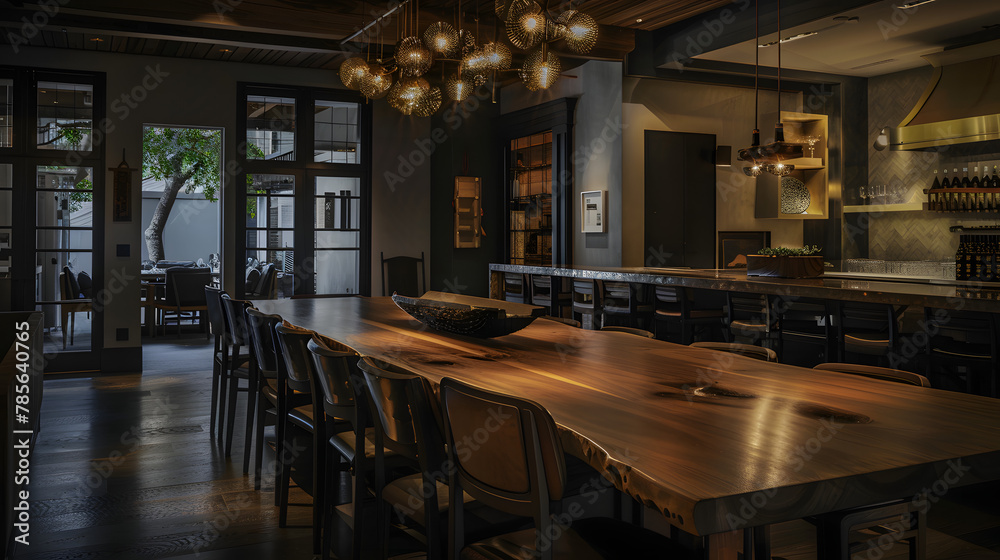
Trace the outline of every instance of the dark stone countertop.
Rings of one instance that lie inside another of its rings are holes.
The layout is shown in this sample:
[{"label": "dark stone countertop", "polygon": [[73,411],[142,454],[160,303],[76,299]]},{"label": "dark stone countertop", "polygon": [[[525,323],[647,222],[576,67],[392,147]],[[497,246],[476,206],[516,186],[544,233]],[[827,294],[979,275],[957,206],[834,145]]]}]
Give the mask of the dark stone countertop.
[{"label": "dark stone countertop", "polygon": [[1000,312],[1000,283],[994,284],[940,280],[871,278],[833,273],[828,276],[810,279],[788,279],[764,277],[748,277],[745,272],[715,269],[562,266],[548,267],[502,264],[490,264],[491,273],[509,272],[538,275],[644,283],[656,285],[672,285],[711,290],[753,292],[792,297],[912,305],[976,311]]}]

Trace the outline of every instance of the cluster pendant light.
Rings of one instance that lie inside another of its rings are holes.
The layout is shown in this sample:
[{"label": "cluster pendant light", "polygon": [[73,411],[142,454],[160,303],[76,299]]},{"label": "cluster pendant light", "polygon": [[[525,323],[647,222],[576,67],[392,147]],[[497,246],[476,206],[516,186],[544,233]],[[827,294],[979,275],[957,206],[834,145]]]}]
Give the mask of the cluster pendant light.
[{"label": "cluster pendant light", "polygon": [[[752,146],[739,150],[737,159],[751,163],[748,167],[743,167],[743,171],[747,176],[756,177],[765,171],[778,176],[786,176],[794,170],[794,165],[784,163],[784,160],[802,157],[803,149],[801,145],[786,143],[784,137],[783,124],[780,119],[781,73],[781,46],[778,42],[777,88],[779,121],[775,127],[774,143],[760,146],[760,133],[757,124],[759,89],[759,56],[755,50],[755,124],[752,137]],[[755,4],[755,49],[759,49],[759,19],[757,11],[758,0]],[[780,0],[777,1],[778,36],[780,37]]]},{"label": "cluster pendant light", "polygon": [[[516,72],[526,88],[532,91],[545,90],[557,82],[561,69],[561,61],[548,47],[551,42],[563,40],[567,49],[580,54],[587,54],[596,43],[598,26],[595,20],[585,13],[571,9],[555,14],[550,13],[533,0],[495,0],[495,11],[498,21],[504,23],[507,38],[513,47],[526,52],[522,68],[512,69],[513,55],[510,46],[495,39],[479,45],[471,31],[442,21],[434,22],[419,34],[419,0],[403,0],[398,26],[400,37],[392,57],[372,59],[370,49],[366,56],[351,56],[340,66],[340,78],[346,87],[359,91],[368,99],[387,97],[390,106],[407,115],[430,116],[439,109],[445,96],[452,101],[464,101],[476,88],[485,84],[499,72]],[[440,65],[440,72],[431,70]]]}]

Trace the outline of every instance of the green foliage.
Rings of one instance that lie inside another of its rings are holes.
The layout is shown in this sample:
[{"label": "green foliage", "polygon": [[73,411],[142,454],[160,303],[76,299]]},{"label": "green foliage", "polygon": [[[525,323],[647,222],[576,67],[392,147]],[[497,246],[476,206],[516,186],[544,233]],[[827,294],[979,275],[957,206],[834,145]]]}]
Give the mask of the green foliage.
[{"label": "green foliage", "polygon": [[73,146],[78,146],[82,142],[83,136],[83,131],[77,128],[68,127],[61,130],[61,135],[68,145]]},{"label": "green foliage", "polygon": [[205,199],[213,202],[217,201],[218,190],[220,186],[222,138],[221,131],[195,128],[169,128],[145,127],[143,138],[143,176],[161,180],[169,180],[186,177],[183,187],[188,194],[202,187]]},{"label": "green foliage", "polygon": [[802,256],[819,255],[822,251],[820,247],[813,245],[799,248],[777,247],[763,248],[758,253],[759,255],[772,256]]},{"label": "green foliage", "polygon": [[[246,159],[264,159],[266,154],[255,144],[249,141],[246,145]],[[262,195],[266,194],[266,190],[259,187],[254,187],[253,175],[248,173],[246,176],[247,194],[251,194]],[[251,218],[256,218],[257,210],[257,202],[256,197],[247,196],[247,215]]]}]

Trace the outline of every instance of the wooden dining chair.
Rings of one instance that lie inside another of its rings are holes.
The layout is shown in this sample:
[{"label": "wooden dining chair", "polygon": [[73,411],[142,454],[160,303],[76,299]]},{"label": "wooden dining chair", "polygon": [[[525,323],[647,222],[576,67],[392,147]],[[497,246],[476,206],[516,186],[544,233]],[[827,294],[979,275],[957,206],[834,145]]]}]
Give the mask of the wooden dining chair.
[{"label": "wooden dining chair", "polygon": [[384,253],[380,253],[382,274],[383,295],[390,296],[394,293],[407,296],[420,297],[427,289],[426,271],[424,253],[421,252],[420,257],[400,256],[385,258]]},{"label": "wooden dining chair", "polygon": [[926,375],[940,381],[937,386],[951,388],[974,394],[997,397],[998,376],[1000,372],[1000,331],[996,314],[983,312],[929,308],[924,309],[925,317],[925,328],[929,336],[925,349],[927,362]]},{"label": "wooden dining chair", "polygon": [[529,303],[547,308],[549,316],[559,317],[563,316],[563,310],[571,306],[572,302],[571,293],[564,288],[565,278],[556,276],[532,274],[529,278]]},{"label": "wooden dining chair", "polygon": [[773,347],[776,343],[779,329],[778,317],[774,310],[772,298],[765,294],[734,292],[727,292],[727,342],[734,342],[746,341],[769,348]]},{"label": "wooden dining chair", "polygon": [[207,311],[207,306],[204,289],[212,284],[212,274],[209,268],[187,267],[172,267],[165,270],[165,284],[162,297],[154,300],[154,308],[163,311],[164,335],[166,331],[166,324],[171,313],[177,323],[177,337],[181,332],[181,323],[184,318],[189,316],[193,320],[196,313],[200,322],[204,324],[204,315]]},{"label": "wooden dining chair", "polygon": [[748,344],[736,343],[728,343],[703,341],[690,344],[690,347],[707,349],[716,351],[729,353],[763,361],[772,362],[777,362],[778,358],[777,353],[772,349]]},{"label": "wooden dining chair", "polygon": [[69,345],[73,345],[76,313],[85,313],[89,315],[92,311],[92,301],[88,298],[84,298],[77,282],[76,277],[69,267],[63,267],[63,272],[59,273],[60,305],[60,310],[63,339],[63,350],[67,348],[67,337],[69,341]]},{"label": "wooden dining chair", "polygon": [[[477,388],[451,378],[444,378],[439,385],[446,439],[453,468],[450,474],[449,557],[466,559],[517,560],[534,557],[542,560],[588,558],[639,558],[688,559],[696,556],[673,541],[659,534],[628,523],[606,518],[570,516],[572,523],[568,526],[554,519],[560,511],[566,485],[566,469],[561,442],[555,422],[544,408],[529,400]],[[467,544],[464,511],[464,492],[491,508],[533,519],[534,527]],[[476,436],[485,426],[489,427],[489,437]],[[469,440],[477,443],[474,452],[467,447]]]},{"label": "wooden dining chair", "polygon": [[900,324],[900,318],[906,306],[897,307],[890,304],[843,301],[834,305],[835,321],[838,331],[838,362],[871,362],[871,365],[887,365],[889,355],[898,351]]},{"label": "wooden dining chair", "polygon": [[229,365],[229,355],[231,343],[226,328],[226,320],[220,297],[226,292],[217,288],[205,286],[206,312],[208,319],[209,331],[213,338],[213,373],[211,397],[210,432],[214,434],[218,429],[218,439],[222,439],[222,418],[224,418],[224,397],[219,397],[225,390],[222,379],[227,374]]},{"label": "wooden dining chair", "polygon": [[[276,337],[281,358],[278,369],[277,386],[278,395],[276,422],[282,438],[276,447],[279,451],[296,448],[294,430],[308,434],[309,449],[315,463],[317,457],[322,459],[322,450],[317,439],[319,432],[316,428],[317,423],[325,421],[322,411],[314,409],[315,365],[307,345],[316,333],[286,323],[275,326]],[[293,461],[278,460],[276,472],[276,497],[279,509],[277,526],[286,527],[293,467],[296,471],[298,486],[313,498],[313,554],[320,554],[322,526],[316,521],[320,518],[323,505],[321,495],[322,485],[316,482],[323,477],[314,464],[299,463],[296,467]],[[307,467],[310,472],[304,472]]]},{"label": "wooden dining chair", "polygon": [[503,273],[503,292],[505,301],[519,303],[529,303],[529,294],[527,289],[526,274],[509,273]]},{"label": "wooden dining chair", "polygon": [[[339,342],[317,334],[307,345],[314,361],[317,385],[322,395],[316,402],[325,414],[320,439],[323,443],[322,456],[324,477],[316,482],[323,491],[316,494],[321,497],[322,543],[322,559],[326,559],[332,543],[334,508],[340,499],[338,477],[341,472],[349,471],[353,473],[353,520],[352,559],[361,559],[362,545],[367,530],[366,512],[378,503],[371,498],[376,457],[375,433],[366,383],[357,365],[359,355],[353,349]],[[401,461],[393,450],[385,450],[383,458],[386,468],[394,468],[401,465]]]},{"label": "wooden dining chair", "polygon": [[[243,472],[248,474],[249,466],[250,450],[254,448],[254,490],[260,489],[264,441],[264,430],[268,416],[277,417],[278,371],[279,354],[275,345],[275,328],[282,323],[282,318],[278,315],[263,313],[254,308],[247,307],[245,312],[249,342],[254,358],[253,362],[255,367],[250,371],[247,409]],[[276,433],[276,442],[282,441],[282,434]]]},{"label": "wooden dining chair", "polygon": [[815,366],[813,369],[828,371],[832,371],[878,379],[909,384],[924,387],[931,387],[930,382],[926,376],[902,370],[860,364],[838,363],[823,363]]},{"label": "wooden dining chair", "polygon": [[584,328],[594,330],[599,329],[601,325],[601,293],[599,287],[599,281],[591,279],[572,279],[572,296],[571,303],[573,319],[578,320]]},{"label": "wooden dining chair", "polygon": [[[909,560],[923,560],[926,556],[926,522],[924,512],[918,505],[919,500],[908,498],[828,513],[806,519],[817,526],[817,547],[819,560],[849,560],[856,555],[877,546],[876,540],[886,536],[893,542],[902,542],[908,545]],[[926,377],[911,372],[874,366],[842,363],[826,363],[813,366],[816,370],[833,371],[899,383],[929,388],[931,384]],[[859,534],[857,530],[866,530],[867,535]]]},{"label": "wooden dining chair", "polygon": [[[378,504],[378,542],[382,543],[382,558],[388,558],[389,527],[394,515],[410,520],[423,529],[423,538],[428,560],[438,560],[445,557],[444,524],[441,515],[447,500],[438,500],[448,496],[446,454],[439,413],[433,391],[425,379],[405,370],[364,356],[357,365],[363,375],[372,400],[375,429],[375,493]],[[407,461],[416,473],[389,481],[386,476],[390,471],[386,461],[386,450]]]},{"label": "wooden dining chair", "polygon": [[652,287],[642,283],[605,281],[600,284],[601,288],[601,309],[602,313],[601,326],[616,325],[637,328],[651,327],[654,307],[652,301]]},{"label": "wooden dining chair", "polygon": [[[256,367],[253,354],[250,350],[250,345],[245,316],[245,310],[253,305],[248,301],[231,299],[228,295],[222,295],[220,299],[228,327],[228,331],[232,346],[229,363],[230,367],[225,380],[227,387],[226,406],[225,457],[231,456],[236,412],[237,397],[239,392],[247,392],[249,401],[255,399],[249,388],[250,371]],[[247,387],[240,387],[239,380],[247,380]],[[247,356],[245,361],[241,360],[241,356]],[[241,349],[246,349],[245,353],[241,353]]]},{"label": "wooden dining chair", "polygon": [[721,304],[713,308],[706,305],[701,306],[697,305],[691,293],[684,286],[662,286],[656,285],[654,289],[654,330],[658,338],[669,341],[670,331],[674,330],[679,333],[679,343],[687,345],[693,342],[697,332],[708,329],[714,326],[721,326],[725,313]]}]

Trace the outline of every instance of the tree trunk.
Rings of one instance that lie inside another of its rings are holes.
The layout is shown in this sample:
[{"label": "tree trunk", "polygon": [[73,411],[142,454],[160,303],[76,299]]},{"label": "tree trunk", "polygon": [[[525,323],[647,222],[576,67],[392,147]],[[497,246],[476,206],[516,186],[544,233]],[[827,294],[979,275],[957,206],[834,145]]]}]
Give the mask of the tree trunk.
[{"label": "tree trunk", "polygon": [[144,233],[149,259],[155,263],[165,258],[162,236],[168,218],[180,190],[192,174],[182,174],[178,171],[170,177],[154,211],[150,224]]}]

